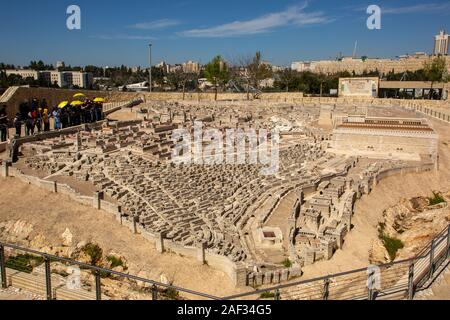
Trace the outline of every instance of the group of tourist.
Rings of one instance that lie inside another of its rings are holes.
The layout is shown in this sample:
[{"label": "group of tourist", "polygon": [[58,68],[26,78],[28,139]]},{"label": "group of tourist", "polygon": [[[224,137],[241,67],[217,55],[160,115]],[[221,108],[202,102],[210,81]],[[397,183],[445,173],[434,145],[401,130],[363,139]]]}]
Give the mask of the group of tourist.
[{"label": "group of tourist", "polygon": [[[19,138],[22,134],[22,127],[24,124],[26,137],[37,133],[50,131],[50,119],[53,118],[54,122],[53,129],[57,130],[79,125],[87,123],[91,123],[103,120],[102,104],[87,99],[83,102],[79,102],[77,105],[68,103],[50,108],[48,106],[46,99],[39,100],[34,97],[30,102],[26,101],[19,106],[19,111],[16,115],[13,121],[13,125],[15,129],[15,135]],[[2,141],[6,141],[7,137],[8,121],[5,110],[4,117],[0,117],[0,128],[6,128],[2,131]],[[3,135],[4,130],[5,134]]]},{"label": "group of tourist", "polygon": [[54,119],[54,129],[56,130],[66,128],[83,124],[88,123],[92,123],[103,120],[102,104],[98,103],[88,100],[86,100],[83,104],[75,105],[68,104],[67,106],[63,107],[57,107],[53,108],[51,115]]}]

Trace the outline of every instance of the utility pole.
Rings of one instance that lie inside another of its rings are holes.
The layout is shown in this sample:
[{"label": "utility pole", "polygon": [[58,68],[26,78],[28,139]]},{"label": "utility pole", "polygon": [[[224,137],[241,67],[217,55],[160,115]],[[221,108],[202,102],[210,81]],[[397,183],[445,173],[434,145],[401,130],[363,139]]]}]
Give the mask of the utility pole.
[{"label": "utility pole", "polygon": [[149,47],[149,63],[150,67],[149,72],[149,92],[152,92],[152,45],[150,42]]}]

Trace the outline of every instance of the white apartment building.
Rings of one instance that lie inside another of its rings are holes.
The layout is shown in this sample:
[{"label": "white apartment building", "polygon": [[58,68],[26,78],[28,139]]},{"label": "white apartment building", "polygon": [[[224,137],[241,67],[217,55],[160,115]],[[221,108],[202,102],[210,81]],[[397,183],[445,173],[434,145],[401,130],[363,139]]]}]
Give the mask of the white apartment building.
[{"label": "white apartment building", "polygon": [[450,35],[446,34],[445,31],[440,31],[439,35],[436,35],[435,38],[434,51],[434,55],[448,55],[449,49],[449,45]]},{"label": "white apartment building", "polygon": [[29,70],[22,69],[20,70],[6,70],[6,75],[16,74],[24,78],[32,78],[36,80],[42,80],[46,83],[51,84],[58,84],[59,87],[70,86],[77,86],[81,88],[88,88],[93,82],[93,76],[91,73],[81,72],[76,72],[68,71],[62,72],[50,70],[45,71],[41,71]]},{"label": "white apartment building", "polygon": [[200,67],[199,63],[198,63],[190,60],[182,64],[183,72],[188,73],[199,73],[200,71]]},{"label": "white apartment building", "polygon": [[29,78],[33,78],[34,80],[38,80],[39,78],[39,71],[21,69],[19,70],[5,70],[7,76],[12,75],[12,74],[20,76],[24,79]]}]

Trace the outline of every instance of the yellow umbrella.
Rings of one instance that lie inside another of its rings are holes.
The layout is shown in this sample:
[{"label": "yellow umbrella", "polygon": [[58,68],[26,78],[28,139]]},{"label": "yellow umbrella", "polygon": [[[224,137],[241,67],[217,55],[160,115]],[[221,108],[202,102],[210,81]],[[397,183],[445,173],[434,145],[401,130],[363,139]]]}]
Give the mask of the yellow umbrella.
[{"label": "yellow umbrella", "polygon": [[83,105],[84,103],[81,101],[72,101],[70,104],[70,105],[75,106]]},{"label": "yellow umbrella", "polygon": [[99,97],[97,98],[96,98],[92,101],[97,102],[98,102],[102,103],[106,101],[104,100],[106,99]]},{"label": "yellow umbrella", "polygon": [[82,93],[78,93],[73,96],[75,98],[80,97],[84,97],[86,96]]},{"label": "yellow umbrella", "polygon": [[62,101],[58,106],[59,108],[63,108],[69,104],[69,102],[67,101]]}]

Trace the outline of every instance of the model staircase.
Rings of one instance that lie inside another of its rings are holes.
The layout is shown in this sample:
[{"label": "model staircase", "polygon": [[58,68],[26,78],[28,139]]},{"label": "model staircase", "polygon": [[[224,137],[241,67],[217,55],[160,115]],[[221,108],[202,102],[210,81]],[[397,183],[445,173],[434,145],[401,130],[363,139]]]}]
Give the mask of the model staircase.
[{"label": "model staircase", "polygon": [[14,95],[19,88],[18,86],[14,86],[10,87],[4,92],[2,96],[0,96],[0,103],[4,103],[8,102],[10,98]]}]

